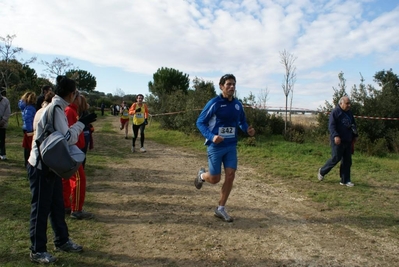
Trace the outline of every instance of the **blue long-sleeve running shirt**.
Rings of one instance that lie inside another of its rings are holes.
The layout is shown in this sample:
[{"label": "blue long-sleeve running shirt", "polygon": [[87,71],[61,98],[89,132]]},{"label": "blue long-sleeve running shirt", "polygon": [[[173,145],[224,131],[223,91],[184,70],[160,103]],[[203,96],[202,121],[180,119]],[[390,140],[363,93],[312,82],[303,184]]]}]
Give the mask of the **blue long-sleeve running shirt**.
[{"label": "blue long-sleeve running shirt", "polygon": [[[242,104],[235,98],[231,101],[219,95],[209,101],[205,106],[198,118],[196,122],[197,127],[203,136],[206,138],[205,145],[218,146],[223,146],[223,147],[235,145],[237,144],[238,128],[239,128],[246,133],[248,129],[248,126]],[[224,141],[218,144],[214,144],[212,141],[215,135],[224,136]]]}]

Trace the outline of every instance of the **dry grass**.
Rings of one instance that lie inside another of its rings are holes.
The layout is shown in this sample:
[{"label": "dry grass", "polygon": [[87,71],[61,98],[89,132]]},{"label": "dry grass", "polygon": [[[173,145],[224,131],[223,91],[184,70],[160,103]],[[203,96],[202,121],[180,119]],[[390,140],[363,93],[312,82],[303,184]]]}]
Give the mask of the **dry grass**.
[{"label": "dry grass", "polygon": [[291,117],[292,123],[296,124],[300,124],[307,127],[316,126],[317,126],[318,122],[317,121],[317,115],[311,114],[293,114]]}]

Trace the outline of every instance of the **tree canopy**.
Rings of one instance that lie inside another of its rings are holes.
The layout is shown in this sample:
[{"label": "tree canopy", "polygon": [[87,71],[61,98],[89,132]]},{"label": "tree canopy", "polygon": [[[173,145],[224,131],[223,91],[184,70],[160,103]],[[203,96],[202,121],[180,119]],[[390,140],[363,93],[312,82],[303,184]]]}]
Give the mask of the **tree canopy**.
[{"label": "tree canopy", "polygon": [[77,82],[77,86],[78,90],[84,91],[87,92],[91,92],[95,90],[97,84],[96,79],[90,72],[83,70],[75,69],[71,69],[66,72],[66,76],[69,77],[73,77],[73,79]]},{"label": "tree canopy", "polygon": [[180,91],[185,94],[186,94],[189,88],[190,84],[189,74],[184,74],[176,69],[163,67],[159,69],[153,75],[153,82],[151,81],[148,83],[149,91],[156,96],[160,97],[161,96],[173,93],[173,92]]}]

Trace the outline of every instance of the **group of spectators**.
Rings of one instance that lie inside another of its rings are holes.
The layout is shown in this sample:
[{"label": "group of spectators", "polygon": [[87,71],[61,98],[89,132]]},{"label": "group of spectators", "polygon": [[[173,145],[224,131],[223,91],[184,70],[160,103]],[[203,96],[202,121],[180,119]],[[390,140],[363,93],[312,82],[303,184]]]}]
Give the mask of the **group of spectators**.
[{"label": "group of spectators", "polygon": [[[77,145],[85,154],[89,148],[93,148],[92,135],[94,128],[92,124],[96,119],[96,115],[88,112],[89,106],[84,96],[77,91],[75,81],[63,76],[58,76],[55,90],[50,86],[42,87],[41,95],[37,97],[34,92],[27,92],[22,95],[18,103],[22,116],[22,127],[23,135],[22,146],[24,150],[24,165],[27,170],[32,198],[31,203],[30,230],[31,249],[30,257],[31,261],[39,263],[51,263],[56,261],[55,257],[47,252],[47,222],[49,218],[55,236],[54,241],[56,250],[70,252],[81,252],[84,248],[70,240],[67,226],[65,220],[66,214],[75,219],[91,219],[94,215],[83,210],[86,188],[85,160],[80,166],[77,172],[71,177],[59,177],[41,161],[35,136],[40,136],[45,129],[47,121],[47,110],[54,109],[54,129],[62,133],[69,145]],[[11,112],[9,100],[1,95],[0,100],[0,154],[2,160],[6,160],[5,139],[5,132]]]}]

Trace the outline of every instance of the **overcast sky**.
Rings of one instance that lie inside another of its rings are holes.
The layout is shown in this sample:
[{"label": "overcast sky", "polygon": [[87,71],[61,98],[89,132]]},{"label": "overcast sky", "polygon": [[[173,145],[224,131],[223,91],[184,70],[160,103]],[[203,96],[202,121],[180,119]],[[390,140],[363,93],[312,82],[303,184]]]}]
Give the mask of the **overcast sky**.
[{"label": "overcast sky", "polygon": [[[161,67],[173,68],[188,74],[191,80],[197,77],[214,82],[218,93],[218,80],[224,73],[233,73],[237,78],[237,91],[240,98],[248,96],[250,92],[259,97],[262,91],[269,90],[268,107],[282,107],[286,104],[281,85],[285,70],[280,61],[280,52],[286,50],[297,58],[295,62],[297,78],[294,89],[293,108],[314,109],[324,105],[326,100],[331,102],[334,87],[338,85],[338,75],[342,70],[347,81],[348,93],[354,84],[359,84],[361,72],[367,84],[374,84],[373,75],[378,71],[392,69],[394,73],[399,74],[399,0],[355,0],[351,1],[270,0],[116,0],[112,1],[98,0],[75,0],[61,1],[39,0],[0,0],[0,37],[16,34],[13,44],[24,49],[24,53],[19,58],[39,57],[37,62],[43,60],[51,62],[55,57],[66,58],[78,68],[89,71],[97,78],[97,91],[115,94],[117,87],[127,94],[148,93],[148,82],[152,80],[152,75]],[[39,75],[43,73],[43,66],[38,63],[31,65]]]}]

